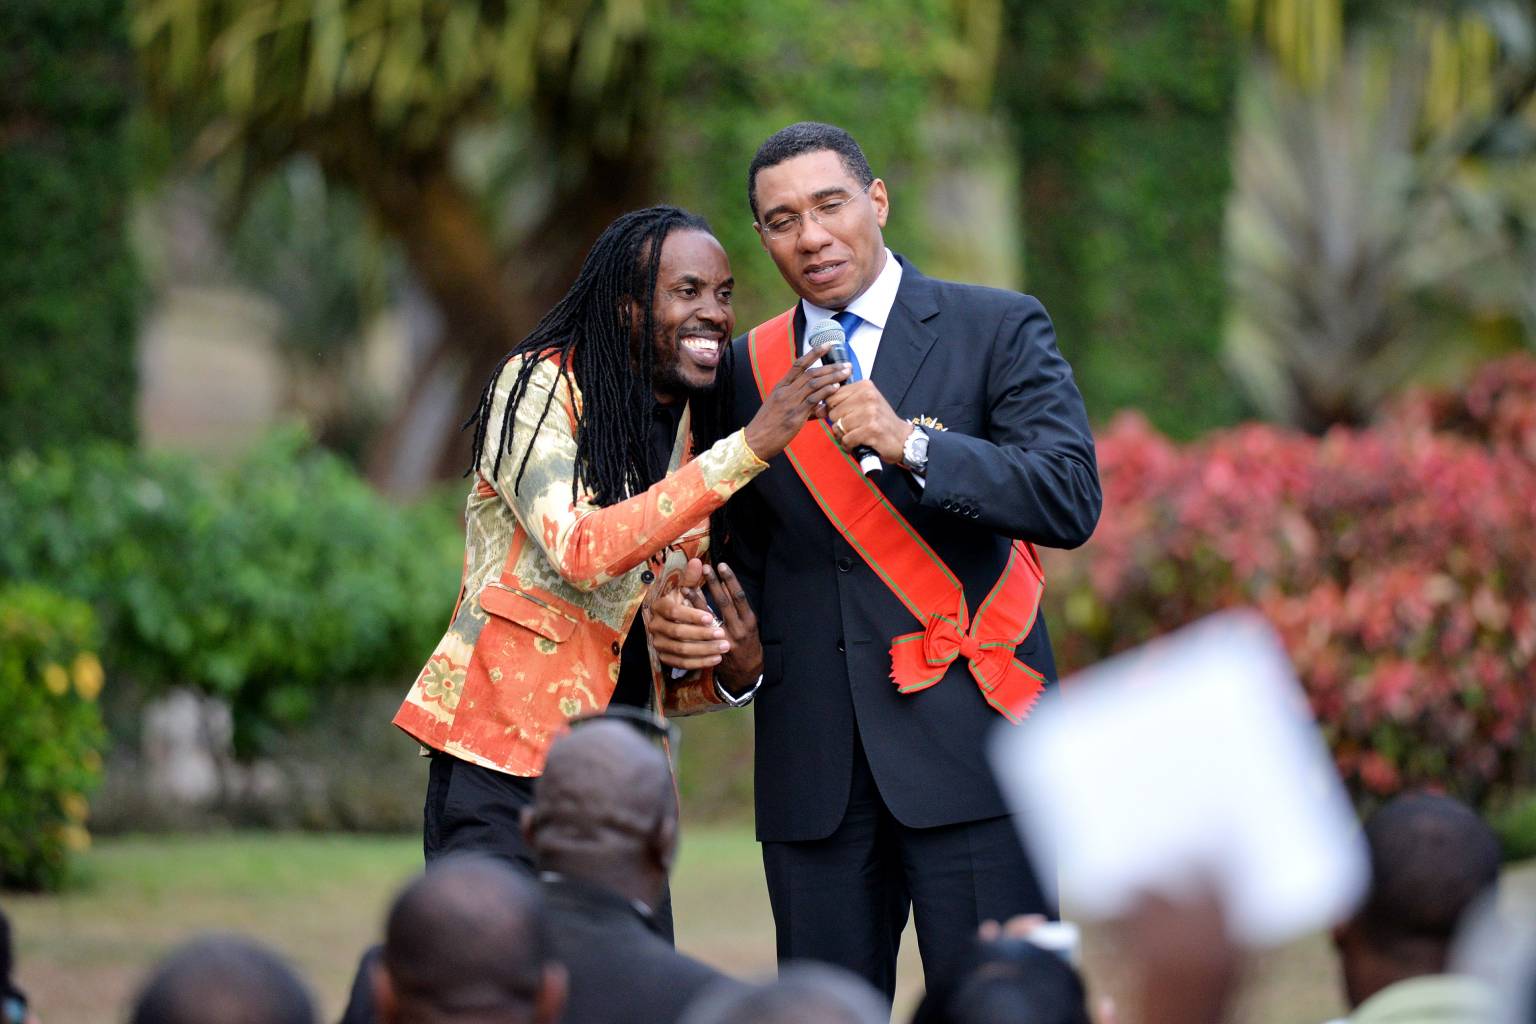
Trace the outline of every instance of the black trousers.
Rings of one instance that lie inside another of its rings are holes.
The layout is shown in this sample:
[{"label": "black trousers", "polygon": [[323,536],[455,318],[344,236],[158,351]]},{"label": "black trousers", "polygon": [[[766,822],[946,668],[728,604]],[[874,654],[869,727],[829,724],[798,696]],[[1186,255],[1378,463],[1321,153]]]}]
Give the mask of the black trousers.
[{"label": "black trousers", "polygon": [[[475,852],[498,857],[533,878],[538,873],[534,855],[522,836],[521,812],[533,802],[537,780],[492,770],[434,750],[431,755],[424,811],[423,851],[426,863],[455,852]],[[658,929],[669,942],[675,941],[669,885],[652,917]]]},{"label": "black trousers", "polygon": [[982,921],[1032,913],[1057,917],[1054,864],[1037,874],[1023,848],[1011,818],[1003,817],[926,829],[911,828],[898,822],[882,800],[861,745],[856,742],[849,806],[838,829],[824,840],[762,843],[766,880],[775,920],[779,962],[809,958],[842,966],[864,977],[891,1000],[895,993],[897,951],[909,911],[913,912],[926,983],[930,989],[961,967]]}]

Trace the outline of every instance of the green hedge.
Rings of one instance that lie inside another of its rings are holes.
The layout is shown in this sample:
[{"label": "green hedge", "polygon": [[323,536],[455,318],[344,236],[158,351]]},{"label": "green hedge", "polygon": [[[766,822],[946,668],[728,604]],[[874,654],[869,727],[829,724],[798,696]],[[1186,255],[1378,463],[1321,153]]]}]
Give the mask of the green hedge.
[{"label": "green hedge", "polygon": [[135,367],[133,345],[136,280],[125,237],[129,180],[124,128],[132,86],[124,0],[6,0],[0,22],[0,269],[0,348],[6,355],[0,375],[0,453],[74,443],[85,436],[130,441],[134,438]]},{"label": "green hedge", "polygon": [[37,581],[93,603],[102,621],[107,664],[152,688],[187,684],[227,698],[234,707],[237,749],[245,753],[261,745],[267,730],[306,718],[318,691],[399,675],[402,689],[447,622],[462,557],[462,526],[445,501],[400,508],[382,499],[346,464],[297,433],[279,433],[238,465],[218,473],[185,458],[143,455],[106,444],[75,452],[17,456],[0,465],[0,576]]},{"label": "green hedge", "polygon": [[1245,406],[1219,363],[1224,311],[1222,227],[1229,184],[1229,130],[1239,55],[1226,5],[1205,0],[1173,0],[1155,5],[1122,0],[1013,0],[1008,4],[1010,49],[1004,54],[999,91],[1015,130],[1023,167],[1027,289],[1041,298],[1056,322],[1063,350],[1072,362],[1093,420],[1103,423],[1117,409],[1137,407],[1168,433],[1185,438],[1241,418]]},{"label": "green hedge", "polygon": [[97,698],[103,683],[103,669],[95,653],[95,622],[88,606],[37,586],[12,585],[0,589],[0,707],[5,709],[4,742],[0,744],[0,886],[56,889],[66,877],[69,855],[90,844],[86,824],[89,796],[99,782],[105,738]]}]

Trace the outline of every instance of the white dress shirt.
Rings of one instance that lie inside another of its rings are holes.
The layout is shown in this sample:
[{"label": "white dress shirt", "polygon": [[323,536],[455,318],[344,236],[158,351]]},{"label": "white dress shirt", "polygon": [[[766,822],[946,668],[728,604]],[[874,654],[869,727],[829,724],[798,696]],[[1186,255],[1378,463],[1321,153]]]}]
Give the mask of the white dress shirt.
[{"label": "white dress shirt", "polygon": [[[884,330],[895,302],[901,279],[902,267],[887,247],[884,251],[885,262],[878,276],[865,291],[853,299],[845,308],[862,319],[847,341],[858,360],[864,379],[870,379]],[[808,333],[815,324],[832,317],[836,311],[829,310],[802,299]],[[920,487],[926,488],[926,477],[913,473],[912,477]]]},{"label": "white dress shirt", "polygon": [[[862,320],[848,340],[866,379],[871,376],[881,339],[896,298],[902,275],[902,267],[887,247],[884,251],[885,262],[878,276],[865,291],[851,301],[846,308]],[[808,330],[817,323],[833,317],[835,310],[829,310],[802,299],[802,304]]]}]

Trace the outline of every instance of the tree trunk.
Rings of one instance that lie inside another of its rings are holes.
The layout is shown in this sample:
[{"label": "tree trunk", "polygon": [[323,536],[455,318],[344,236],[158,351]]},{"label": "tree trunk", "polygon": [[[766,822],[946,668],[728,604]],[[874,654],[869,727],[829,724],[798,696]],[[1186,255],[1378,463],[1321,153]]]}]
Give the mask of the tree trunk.
[{"label": "tree trunk", "polygon": [[593,240],[615,216],[645,201],[651,179],[651,165],[638,142],[620,157],[591,159],[586,170],[563,186],[543,218],[510,255],[496,252],[484,217],[451,170],[446,153],[425,154],[406,167],[385,165],[363,147],[317,145],[329,173],[356,186],[389,234],[401,242],[414,275],[440,316],[440,327],[417,366],[406,397],[374,443],[367,462],[370,479],[385,492],[403,496],[417,493],[432,482],[461,475],[469,461],[469,436],[457,428],[473,410],[489,372],[567,290]]}]

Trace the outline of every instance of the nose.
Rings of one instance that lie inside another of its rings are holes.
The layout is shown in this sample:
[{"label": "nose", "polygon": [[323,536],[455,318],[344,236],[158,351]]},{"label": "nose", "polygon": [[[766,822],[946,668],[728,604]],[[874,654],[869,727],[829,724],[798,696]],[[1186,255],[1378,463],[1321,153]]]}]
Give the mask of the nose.
[{"label": "nose", "polygon": [[729,318],[729,307],[724,303],[712,292],[707,292],[696,311],[697,318],[705,324],[724,330]]},{"label": "nose", "polygon": [[798,247],[805,252],[817,252],[832,241],[832,237],[825,227],[809,215],[802,218],[798,240]]}]

